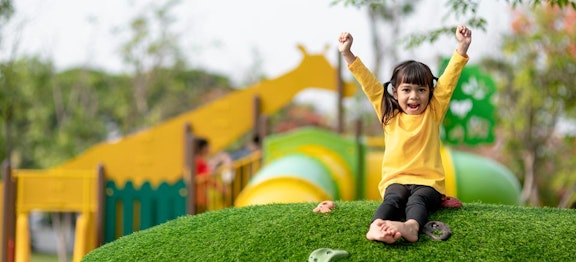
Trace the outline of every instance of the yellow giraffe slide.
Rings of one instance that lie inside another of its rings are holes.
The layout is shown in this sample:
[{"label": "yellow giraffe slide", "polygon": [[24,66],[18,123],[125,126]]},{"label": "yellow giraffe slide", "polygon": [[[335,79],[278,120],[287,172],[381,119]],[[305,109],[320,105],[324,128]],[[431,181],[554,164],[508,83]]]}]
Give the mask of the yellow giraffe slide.
[{"label": "yellow giraffe slide", "polygon": [[[259,96],[262,102],[261,109],[263,114],[272,114],[287,105],[298,92],[311,87],[332,90],[337,90],[337,71],[327,60],[324,55],[311,55],[302,46],[298,46],[303,55],[301,63],[294,69],[274,79],[266,80],[249,87],[231,93],[219,99],[146,130],[125,137],[116,142],[103,142],[91,148],[84,153],[56,168],[61,169],[75,169],[94,168],[101,162],[105,167],[107,179],[113,179],[119,186],[127,180],[132,180],[136,187],[145,181],[149,181],[153,185],[162,181],[173,182],[181,179],[184,162],[184,127],[187,122],[192,126],[194,134],[209,139],[213,151],[222,150],[252,128],[253,124],[253,96]],[[352,96],[357,87],[352,83],[344,83],[344,96]]]}]

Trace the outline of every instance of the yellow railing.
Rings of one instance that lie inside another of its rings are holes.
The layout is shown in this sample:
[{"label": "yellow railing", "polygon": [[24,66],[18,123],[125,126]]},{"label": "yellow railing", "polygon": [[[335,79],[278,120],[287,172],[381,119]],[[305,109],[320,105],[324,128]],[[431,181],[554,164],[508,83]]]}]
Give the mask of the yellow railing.
[{"label": "yellow railing", "polygon": [[207,191],[208,204],[207,209],[208,211],[217,210],[234,206],[235,199],[246,186],[252,177],[261,169],[262,159],[261,151],[256,151],[251,154],[234,162],[231,168],[220,167],[211,177],[217,183],[224,186],[227,189],[223,192],[212,188]]}]

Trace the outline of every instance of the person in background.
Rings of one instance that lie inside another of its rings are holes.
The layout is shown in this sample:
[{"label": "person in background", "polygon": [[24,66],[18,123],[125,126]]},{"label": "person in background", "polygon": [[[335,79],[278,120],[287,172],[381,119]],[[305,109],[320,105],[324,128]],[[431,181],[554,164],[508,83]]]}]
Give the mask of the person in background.
[{"label": "person in background", "polygon": [[201,213],[206,211],[208,206],[208,189],[213,188],[225,194],[229,192],[228,188],[217,181],[215,177],[215,171],[220,167],[231,168],[232,160],[226,153],[219,153],[212,156],[209,154],[211,153],[209,141],[207,139],[200,137],[196,137],[194,143],[194,154],[195,158],[194,161],[196,169],[196,188],[195,192],[196,200],[196,212]]},{"label": "person in background", "polygon": [[195,140],[194,146],[196,169],[196,175],[213,173],[221,166],[230,167],[232,163],[232,158],[226,153],[222,152],[211,156],[211,150],[209,142],[206,138],[201,137],[197,137]]},{"label": "person in background", "polygon": [[261,148],[261,143],[260,138],[258,135],[254,135],[248,143],[242,148],[235,151],[230,152],[229,155],[232,160],[237,160],[245,157],[251,154],[256,151],[260,150]]}]

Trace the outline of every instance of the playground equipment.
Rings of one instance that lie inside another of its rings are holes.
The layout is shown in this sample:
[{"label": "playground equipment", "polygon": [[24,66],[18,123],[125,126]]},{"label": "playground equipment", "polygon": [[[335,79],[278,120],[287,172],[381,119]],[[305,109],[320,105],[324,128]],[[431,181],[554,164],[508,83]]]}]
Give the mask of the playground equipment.
[{"label": "playground equipment", "polygon": [[[184,153],[184,139],[183,132],[185,124],[189,124],[192,128],[194,135],[205,137],[210,141],[211,149],[216,152],[222,150],[250,130],[254,126],[252,104],[254,96],[265,102],[260,105],[260,114],[272,114],[285,106],[292,101],[293,96],[305,89],[312,87],[336,90],[337,84],[337,73],[323,55],[312,55],[307,53],[303,47],[299,47],[303,54],[303,60],[295,69],[277,78],[263,81],[252,86],[231,93],[213,102],[204,105],[146,130],[125,137],[118,141],[103,142],[91,148],[81,155],[56,168],[63,169],[79,169],[92,168],[100,164],[105,166],[107,179],[112,180],[118,185],[122,185],[131,180],[136,188],[146,181],[158,186],[162,181],[173,182],[181,180],[185,164]],[[356,85],[347,82],[344,86],[343,96],[350,96],[356,91]]]},{"label": "playground equipment", "polygon": [[[191,173],[191,165],[189,133],[208,138],[214,151],[220,151],[256,126],[259,114],[271,114],[287,105],[298,92],[310,87],[339,90],[342,96],[351,96],[357,88],[351,83],[339,84],[337,72],[322,54],[310,55],[300,46],[303,56],[301,63],[294,69],[281,76],[234,92],[218,100],[176,117],[151,128],[125,137],[119,140],[100,143],[62,165],[46,170],[15,170],[13,179],[17,185],[17,222],[15,239],[8,239],[8,248],[15,246],[15,252],[9,251],[3,257],[15,254],[18,261],[26,260],[29,255],[29,236],[27,230],[27,212],[36,209],[52,212],[78,212],[82,214],[78,220],[75,240],[74,261],[78,260],[94,247],[114,240],[121,236],[159,224],[187,213],[193,185],[183,179]],[[264,167],[236,199],[236,206],[277,202],[320,201],[330,199],[352,200],[359,199],[380,199],[377,189],[382,151],[370,151],[365,138],[346,138],[333,132],[311,128],[305,128],[296,132],[266,137],[264,149]],[[516,205],[519,186],[507,170],[489,160],[443,149],[449,195],[456,195],[464,201],[488,200]],[[489,198],[495,188],[508,193]],[[493,180],[487,183],[477,183],[488,176]],[[35,192],[42,192],[41,197],[27,197]],[[253,107],[248,106],[256,100],[262,102]],[[49,191],[47,185],[58,190]],[[51,182],[41,183],[42,178]],[[102,180],[95,179],[96,173]],[[2,228],[3,234],[9,230]]]},{"label": "playground equipment", "polygon": [[264,160],[264,166],[237,198],[235,204],[237,206],[243,206],[253,204],[262,204],[276,202],[286,203],[295,202],[313,202],[331,199],[354,200],[362,197],[363,187],[363,164],[364,150],[363,145],[343,138],[332,132],[320,130],[313,128],[305,128],[297,131],[280,136],[274,136],[266,139],[264,150],[266,154]]},{"label": "playground equipment", "polygon": [[[327,131],[310,128],[305,128],[288,134],[272,135],[267,138],[264,149],[264,166],[236,199],[235,206],[239,207],[251,205],[274,203],[309,202],[320,202],[324,200],[350,200],[359,199],[382,200],[377,188],[381,172],[382,151],[370,151],[363,141],[348,139]],[[511,172],[492,160],[468,153],[455,151],[443,146],[441,152],[446,174],[446,183],[447,195],[457,197],[464,202],[476,202],[506,204],[520,204],[520,185]]]},{"label": "playground equipment", "polygon": [[[100,207],[105,216],[103,224],[103,243],[111,241],[121,236],[161,223],[179,216],[187,214],[187,198],[191,187],[182,178],[191,173],[190,155],[187,151],[188,142],[185,134],[191,129],[194,135],[205,137],[210,141],[212,150],[220,151],[256,126],[256,115],[274,113],[291,102],[294,95],[307,88],[321,88],[331,90],[338,90],[341,96],[350,96],[357,90],[353,83],[341,83],[336,70],[328,61],[323,54],[310,54],[301,46],[298,47],[303,55],[301,63],[294,69],[276,78],[263,81],[254,85],[231,93],[216,101],[209,103],[148,129],[127,136],[116,141],[106,141],[92,147],[80,155],[56,167],[41,171],[17,170],[13,172],[18,189],[17,209],[23,212],[18,214],[17,231],[14,239],[10,236],[5,236],[9,243],[4,245],[8,249],[15,247],[16,251],[2,254],[3,258],[15,253],[17,260],[26,258],[25,252],[29,254],[28,234],[24,228],[26,210],[38,208],[37,204],[22,196],[20,192],[32,192],[40,188],[40,184],[31,185],[24,182],[28,177],[29,172],[38,172],[47,177],[53,177],[58,188],[65,189],[77,187],[72,176],[57,174],[90,173],[100,166],[105,176],[104,200]],[[59,202],[69,198],[71,202],[80,201],[92,211],[95,202],[96,194],[89,193],[88,198],[78,198],[74,190],[64,190],[57,196],[52,192],[45,192],[45,200]],[[77,234],[75,246],[81,241],[94,244],[94,233]],[[75,261],[92,246],[75,250]],[[83,189],[96,191],[93,183],[87,183]],[[254,107],[250,106],[254,100],[264,101]],[[65,209],[71,211],[85,212],[87,208],[75,209]],[[94,219],[86,219],[84,223],[93,224]],[[45,209],[39,208],[46,211],[59,210],[50,208]]]},{"label": "playground equipment", "polygon": [[75,241],[73,260],[78,261],[89,251],[97,247],[101,241],[102,219],[96,216],[102,214],[99,210],[98,199],[102,199],[98,194],[98,188],[102,187],[103,177],[102,173],[98,174],[96,170],[91,171],[83,170],[62,170],[49,172],[36,170],[15,170],[14,176],[18,178],[16,212],[16,251],[15,256],[17,261],[30,261],[29,213],[33,211],[50,212],[73,212],[81,214],[76,220]]}]

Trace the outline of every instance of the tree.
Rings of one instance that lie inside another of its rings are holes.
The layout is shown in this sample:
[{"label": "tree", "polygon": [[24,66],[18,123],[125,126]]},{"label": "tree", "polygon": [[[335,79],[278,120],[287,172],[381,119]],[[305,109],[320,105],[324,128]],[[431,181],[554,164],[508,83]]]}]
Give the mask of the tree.
[{"label": "tree", "polygon": [[[484,30],[487,22],[486,19],[478,15],[477,12],[480,0],[446,0],[445,4],[448,6],[448,11],[444,18],[452,17],[464,19],[458,19],[469,27]],[[433,42],[443,35],[452,35],[457,25],[448,25],[423,33],[414,33],[408,36],[405,40],[406,45],[409,47],[417,46],[425,42]],[[528,4],[532,7],[536,7],[544,5],[556,6],[562,8],[570,7],[576,10],[576,1],[572,0],[549,0],[545,1],[537,0],[528,1],[524,0],[507,0],[513,7],[524,4]],[[334,0],[331,4],[343,4],[346,6],[364,6],[372,8],[379,6],[383,6],[387,3],[397,1],[391,0]]]},{"label": "tree", "polygon": [[9,20],[14,12],[14,9],[11,0],[0,0],[0,27],[4,25],[5,22]]},{"label": "tree", "polygon": [[125,129],[137,128],[150,123],[145,119],[150,110],[149,94],[153,92],[150,85],[160,78],[158,68],[165,67],[171,67],[182,62],[179,58],[179,50],[176,44],[177,39],[174,34],[170,32],[169,27],[173,20],[170,16],[170,9],[177,4],[177,1],[168,1],[160,6],[151,5],[148,10],[150,13],[145,12],[139,15],[132,20],[129,26],[131,36],[128,41],[124,43],[121,49],[121,54],[124,61],[130,69],[134,76],[132,86],[132,102],[127,115],[128,125]]},{"label": "tree", "polygon": [[[0,67],[0,102],[4,101],[4,103],[0,103],[0,120],[4,127],[0,132],[5,137],[9,137],[11,133],[11,128],[12,116],[14,105],[8,101],[13,101],[8,97],[17,96],[10,91],[13,81],[9,76],[12,69],[10,64],[2,64]],[[6,22],[10,19],[14,11],[11,0],[0,0],[0,50],[2,50],[2,33],[1,29],[5,27]],[[11,145],[9,139],[5,139],[4,141],[0,140],[0,145],[2,148],[6,148],[6,152],[0,151],[0,161],[5,160],[11,149]]]},{"label": "tree", "polygon": [[124,114],[121,129],[123,133],[146,127],[191,109],[203,103],[208,102],[232,90],[226,77],[210,74],[202,70],[192,70],[188,69],[178,42],[178,33],[172,30],[174,19],[171,15],[171,11],[177,6],[179,0],[168,0],[161,4],[153,3],[147,9],[132,20],[129,26],[130,39],[121,46],[121,54],[126,65],[131,69],[132,81],[129,96],[126,100],[128,107]]},{"label": "tree", "polygon": [[[367,9],[368,13],[370,30],[373,39],[372,46],[375,56],[373,71],[377,77],[381,71],[380,69],[384,62],[387,61],[390,68],[394,65],[399,62],[398,51],[398,45],[395,44],[400,41],[400,28],[401,22],[400,18],[412,14],[418,1],[412,1],[409,3],[397,2],[393,1],[391,2],[384,2],[378,5],[372,5]],[[380,27],[378,22],[383,22],[381,23],[387,26]],[[385,30],[389,28],[391,30]]]},{"label": "tree", "polygon": [[0,151],[0,160],[10,159],[10,155],[12,148],[12,127],[14,119],[14,111],[18,111],[18,108],[22,108],[21,90],[18,87],[19,76],[17,75],[14,62],[7,62],[0,64],[0,116],[3,128],[0,130],[0,134],[2,134],[2,138],[0,140],[0,145],[7,150],[5,151]]},{"label": "tree", "polygon": [[571,160],[566,158],[571,149],[571,144],[562,143],[565,134],[558,133],[558,123],[576,108],[576,82],[573,77],[576,72],[576,52],[574,44],[576,40],[576,28],[574,24],[576,13],[573,9],[562,9],[558,7],[546,6],[539,9],[517,9],[513,23],[513,34],[506,37],[504,43],[505,59],[486,59],[483,63],[500,81],[497,103],[499,122],[506,145],[507,161],[509,165],[520,177],[523,182],[522,200],[531,205],[550,205],[558,202],[556,197],[546,193],[567,190],[574,187],[575,181],[561,187],[562,190],[553,190],[552,183],[556,174],[573,173]]}]

